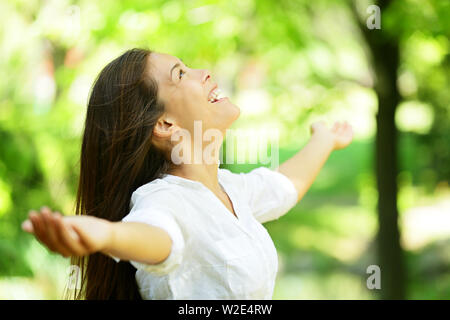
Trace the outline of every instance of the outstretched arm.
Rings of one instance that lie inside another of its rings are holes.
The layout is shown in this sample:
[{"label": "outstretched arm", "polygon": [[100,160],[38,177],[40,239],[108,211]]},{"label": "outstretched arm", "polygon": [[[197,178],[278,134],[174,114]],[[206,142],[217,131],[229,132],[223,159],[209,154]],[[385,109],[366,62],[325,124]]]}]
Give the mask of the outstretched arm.
[{"label": "outstretched arm", "polygon": [[95,252],[99,252],[117,257],[123,260],[130,260],[150,264],[156,264],[165,260],[170,254],[172,243],[171,239],[165,230],[144,223],[134,222],[114,222],[90,216],[63,216],[57,212],[51,212],[50,208],[42,207],[40,212],[30,211],[29,218],[23,222],[22,227],[24,231],[31,233],[44,245],[54,252],[63,255],[64,257],[89,255]]},{"label": "outstretched arm", "polygon": [[341,123],[336,122],[330,130],[323,121],[313,123],[311,129],[312,135],[306,146],[291,158],[280,165],[278,171],[288,177],[293,183],[298,193],[298,201],[302,198],[310,187],[333,150],[345,148],[352,141],[353,133],[351,126],[347,122]]}]

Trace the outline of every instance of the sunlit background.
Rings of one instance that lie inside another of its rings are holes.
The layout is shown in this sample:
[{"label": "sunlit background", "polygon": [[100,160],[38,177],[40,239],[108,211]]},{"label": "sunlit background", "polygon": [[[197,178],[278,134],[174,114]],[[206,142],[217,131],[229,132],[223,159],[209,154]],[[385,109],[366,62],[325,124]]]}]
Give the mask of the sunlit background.
[{"label": "sunlit background", "polygon": [[[364,35],[365,19],[369,16],[366,9],[373,1],[290,0],[166,1],[124,1],[8,0],[0,3],[0,299],[60,299],[68,276],[69,260],[51,253],[32,237],[19,229],[29,209],[47,205],[66,214],[73,213],[79,166],[80,143],[89,89],[102,67],[127,49],[134,47],[146,47],[180,57],[190,68],[209,68],[225,93],[241,108],[241,116],[232,127],[253,130],[278,129],[281,162],[299,150],[308,140],[310,122],[321,118],[330,124],[336,120],[348,120],[355,129],[355,140],[348,148],[333,153],[305,198],[286,215],[265,225],[274,241],[280,260],[274,299],[376,299],[384,296],[377,290],[369,290],[366,285],[368,265],[377,264],[377,186],[375,170],[375,140],[378,103],[373,51]],[[448,183],[450,175],[450,57],[449,52],[450,2],[435,0],[394,1],[381,12],[381,30],[365,30],[380,33],[381,38],[398,47],[399,57],[395,82],[400,98],[395,118],[398,135],[398,200],[400,243],[403,248],[405,299],[450,299],[450,191]],[[225,166],[235,172],[248,171],[259,164]]]}]

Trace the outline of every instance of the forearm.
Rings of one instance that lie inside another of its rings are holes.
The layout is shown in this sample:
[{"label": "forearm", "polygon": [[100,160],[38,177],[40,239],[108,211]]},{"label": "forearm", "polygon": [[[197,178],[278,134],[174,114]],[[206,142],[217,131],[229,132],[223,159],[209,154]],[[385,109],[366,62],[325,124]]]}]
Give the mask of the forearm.
[{"label": "forearm", "polygon": [[113,222],[111,225],[111,235],[110,239],[105,247],[101,252],[127,261],[131,260],[149,264],[156,264],[165,260],[170,253],[172,244],[170,237],[167,232],[159,228],[144,223],[132,222]]},{"label": "forearm", "polygon": [[302,198],[310,187],[333,150],[333,142],[328,137],[320,135],[313,135],[305,147],[288,160],[281,164],[278,171],[288,177],[293,183],[298,193],[298,201]]}]

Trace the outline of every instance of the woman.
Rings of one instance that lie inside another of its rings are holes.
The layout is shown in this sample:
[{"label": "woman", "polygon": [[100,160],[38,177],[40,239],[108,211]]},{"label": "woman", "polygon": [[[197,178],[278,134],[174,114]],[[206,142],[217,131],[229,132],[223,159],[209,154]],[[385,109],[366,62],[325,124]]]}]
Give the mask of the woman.
[{"label": "woman", "polygon": [[[76,205],[76,216],[66,217],[45,207],[38,212],[30,211],[29,218],[23,224],[23,229],[35,235],[39,241],[52,251],[73,259],[72,263],[81,267],[81,288],[75,291],[76,298],[101,299],[271,299],[278,265],[276,250],[270,237],[262,223],[278,218],[287,212],[303,197],[332,151],[346,146],[352,141],[352,128],[346,123],[337,123],[329,130],[321,121],[312,125],[312,137],[304,148],[275,171],[262,167],[245,174],[236,174],[217,167],[218,155],[213,163],[185,161],[179,163],[173,152],[178,142],[174,137],[184,130],[195,136],[194,121],[201,121],[203,130],[219,130],[221,137],[239,115],[239,108],[225,98],[218,99],[216,92],[217,85],[207,70],[191,69],[176,57],[141,49],[133,49],[128,51],[107,65],[101,72],[93,87],[89,101],[82,145],[80,176]],[[187,148],[195,143],[184,144],[183,159],[191,160],[197,155]],[[219,135],[216,147],[223,142]]]}]

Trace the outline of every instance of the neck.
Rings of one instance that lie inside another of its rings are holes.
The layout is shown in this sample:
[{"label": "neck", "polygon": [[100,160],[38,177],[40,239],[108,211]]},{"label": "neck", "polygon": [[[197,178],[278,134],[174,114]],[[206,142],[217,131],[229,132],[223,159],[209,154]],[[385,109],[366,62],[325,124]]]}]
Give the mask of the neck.
[{"label": "neck", "polygon": [[186,164],[178,165],[169,171],[169,174],[175,175],[184,178],[200,182],[208,188],[214,192],[221,190],[218,180],[218,163],[213,164]]},{"label": "neck", "polygon": [[[221,192],[221,188],[218,181],[218,172],[220,149],[222,143],[222,139],[218,139],[206,146],[206,142],[204,140],[201,146],[197,151],[195,142],[187,140],[186,145],[181,145],[185,148],[191,148],[191,152],[186,153],[186,158],[191,161],[181,161],[181,164],[175,165],[167,173],[195,181],[201,182],[206,187],[216,194]],[[206,150],[210,151],[207,153],[208,157],[206,162],[204,151]],[[200,154],[202,161],[198,161],[195,156]],[[175,154],[179,154],[177,150]],[[183,159],[184,154],[181,158]]]}]

